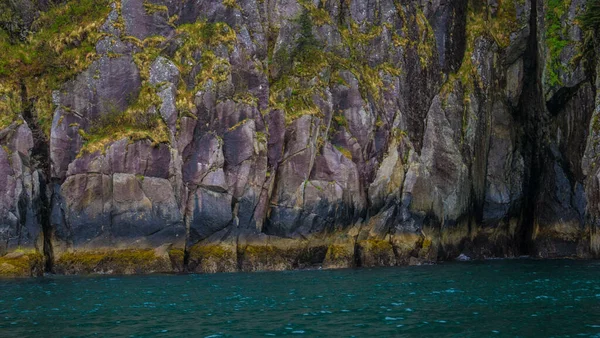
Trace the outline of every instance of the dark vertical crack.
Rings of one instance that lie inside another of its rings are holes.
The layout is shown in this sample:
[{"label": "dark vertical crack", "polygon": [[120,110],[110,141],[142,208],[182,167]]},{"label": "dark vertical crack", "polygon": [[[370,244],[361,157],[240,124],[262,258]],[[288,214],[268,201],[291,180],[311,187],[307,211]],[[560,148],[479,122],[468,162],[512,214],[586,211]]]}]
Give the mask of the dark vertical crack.
[{"label": "dark vertical crack", "polygon": [[41,223],[44,240],[43,245],[43,254],[45,258],[45,272],[52,272],[54,259],[52,244],[52,229],[50,220],[52,193],[52,189],[48,189],[48,185],[44,176],[45,175],[40,175],[40,200],[41,204],[40,213]]},{"label": "dark vertical crack", "polygon": [[40,188],[38,221],[42,229],[43,237],[43,245],[42,252],[45,258],[45,272],[51,272],[53,264],[53,254],[51,237],[52,233],[50,218],[53,189],[48,189],[51,175],[50,159],[50,147],[49,142],[44,132],[38,123],[34,112],[33,103],[29,100],[26,85],[21,81],[21,98],[23,110],[22,116],[31,130],[34,144],[32,149],[31,158],[31,168],[38,172]]},{"label": "dark vertical crack", "polygon": [[540,188],[542,161],[541,153],[543,149],[542,141],[543,137],[543,127],[545,118],[544,101],[539,61],[537,17],[538,13],[537,0],[531,0],[530,32],[526,51],[524,57],[524,67],[523,90],[520,100],[517,119],[523,127],[521,141],[521,147],[527,168],[523,185],[524,198],[522,208],[521,222],[517,232],[517,238],[520,254],[529,254],[532,250],[532,237],[535,223],[536,203]]},{"label": "dark vertical crack", "polygon": [[192,200],[195,196],[197,189],[195,185],[190,186],[188,188],[183,215],[183,220],[186,231],[184,246],[184,255],[182,264],[182,268],[183,272],[189,272],[190,252],[191,247],[190,230],[190,226],[192,214],[194,207],[191,203],[196,200]]}]

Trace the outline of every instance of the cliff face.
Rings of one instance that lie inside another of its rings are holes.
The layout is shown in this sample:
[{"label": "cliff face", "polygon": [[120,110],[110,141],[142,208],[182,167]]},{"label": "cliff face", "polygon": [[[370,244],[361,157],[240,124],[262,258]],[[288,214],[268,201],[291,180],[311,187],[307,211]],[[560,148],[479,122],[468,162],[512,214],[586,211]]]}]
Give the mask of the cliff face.
[{"label": "cliff face", "polygon": [[0,262],[0,274],[40,273],[44,268],[59,273],[181,271],[203,272],[300,268],[318,264],[328,267],[394,265],[451,259],[463,254],[472,258],[530,255],[538,257],[598,257],[600,250],[599,130],[596,91],[595,32],[581,27],[579,18],[586,10],[585,0],[389,1],[151,0],[26,1],[7,4],[0,37],[4,53],[0,60],[0,188]]}]

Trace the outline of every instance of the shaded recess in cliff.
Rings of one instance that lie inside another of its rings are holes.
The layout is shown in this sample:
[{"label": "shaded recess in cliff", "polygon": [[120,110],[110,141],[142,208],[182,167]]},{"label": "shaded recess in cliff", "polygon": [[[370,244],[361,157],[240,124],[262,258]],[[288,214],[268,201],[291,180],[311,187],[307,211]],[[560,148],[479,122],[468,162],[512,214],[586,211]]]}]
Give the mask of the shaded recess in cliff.
[{"label": "shaded recess in cliff", "polygon": [[538,0],[531,0],[531,16],[529,22],[531,30],[527,43],[524,60],[524,67],[523,90],[517,110],[518,114],[518,120],[523,128],[520,148],[524,150],[524,157],[526,164],[526,178],[523,183],[524,199],[523,208],[521,212],[522,216],[518,232],[519,247],[522,254],[529,254],[531,251],[536,202],[539,190],[541,166],[542,128],[544,112],[544,98],[541,86],[541,72],[539,66],[539,44],[537,31],[538,23]]},{"label": "shaded recess in cliff", "polygon": [[37,203],[38,213],[39,211],[37,223],[40,225],[43,239],[40,250],[44,257],[44,270],[51,273],[53,262],[53,252],[51,239],[52,233],[52,228],[50,223],[51,203],[53,193],[49,188],[52,184],[48,181],[51,176],[50,149],[49,141],[40,126],[38,120],[33,103],[29,101],[28,96],[27,89],[24,83],[21,83],[21,102],[23,109],[23,117],[32,132],[33,146],[31,150],[30,166],[39,173],[39,193]]}]

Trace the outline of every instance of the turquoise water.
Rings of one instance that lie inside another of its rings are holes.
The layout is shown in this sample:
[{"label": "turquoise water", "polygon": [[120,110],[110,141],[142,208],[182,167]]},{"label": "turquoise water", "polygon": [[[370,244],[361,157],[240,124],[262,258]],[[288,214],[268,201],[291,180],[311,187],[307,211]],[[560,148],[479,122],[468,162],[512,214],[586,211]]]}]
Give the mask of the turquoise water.
[{"label": "turquoise water", "polygon": [[505,260],[467,263],[447,263],[431,266],[323,271],[304,271],[199,275],[156,275],[146,276],[48,277],[38,279],[0,280],[0,337],[118,336],[157,337],[284,336],[370,336],[375,337],[398,336],[464,337],[499,336],[543,337],[552,336],[600,336],[600,262],[566,261]]}]

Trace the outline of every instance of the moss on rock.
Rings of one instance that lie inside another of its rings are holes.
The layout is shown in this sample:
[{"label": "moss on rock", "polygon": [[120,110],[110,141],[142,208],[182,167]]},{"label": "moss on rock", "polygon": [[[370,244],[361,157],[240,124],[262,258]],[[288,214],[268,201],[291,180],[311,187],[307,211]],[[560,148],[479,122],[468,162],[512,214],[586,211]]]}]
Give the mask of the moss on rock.
[{"label": "moss on rock", "polygon": [[44,258],[40,253],[34,252],[15,251],[0,258],[0,277],[23,277],[42,276],[44,269]]},{"label": "moss on rock", "polygon": [[183,249],[172,249],[168,251],[168,255],[172,266],[174,271],[177,272],[184,272],[184,268],[185,252]]},{"label": "moss on rock", "polygon": [[173,270],[169,259],[165,257],[158,257],[153,249],[126,249],[122,250],[98,251],[80,251],[63,253],[54,263],[54,269],[57,273],[64,274],[134,274],[160,272],[170,272]]},{"label": "moss on rock", "polygon": [[293,269],[296,265],[295,263],[302,250],[302,247],[291,247],[283,248],[268,244],[266,245],[249,245],[244,248],[242,252],[242,258],[241,267],[242,271],[280,271]]},{"label": "moss on rock", "polygon": [[361,265],[365,267],[382,266],[392,266],[396,265],[396,259],[392,245],[389,240],[373,238],[368,238],[370,239],[358,241],[358,246],[360,257]]},{"label": "moss on rock", "polygon": [[191,271],[195,272],[206,273],[229,272],[237,271],[237,256],[236,247],[224,243],[222,244],[207,244],[209,245],[198,244],[192,247],[189,251],[189,261],[188,266]]},{"label": "moss on rock", "polygon": [[328,248],[325,259],[323,263],[323,267],[328,269],[349,268],[355,266],[354,246],[354,242],[349,242],[342,244],[331,244]]},{"label": "moss on rock", "polygon": [[[57,89],[65,82],[88,67],[96,57],[95,44],[105,34],[98,31],[99,27],[110,11],[109,0],[81,0],[79,1],[70,1],[50,7],[49,11],[40,13],[39,17],[34,21],[27,39],[23,41],[13,41],[5,30],[0,29],[0,48],[3,52],[0,58],[0,81],[5,88],[9,88],[12,96],[19,97],[22,86],[25,90],[28,102],[32,102],[38,123],[48,137],[52,120],[53,108],[51,102],[52,90]],[[11,111],[14,115],[20,113],[25,107],[13,106]],[[0,93],[0,101],[6,102]]]}]

